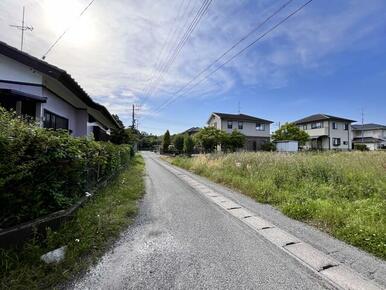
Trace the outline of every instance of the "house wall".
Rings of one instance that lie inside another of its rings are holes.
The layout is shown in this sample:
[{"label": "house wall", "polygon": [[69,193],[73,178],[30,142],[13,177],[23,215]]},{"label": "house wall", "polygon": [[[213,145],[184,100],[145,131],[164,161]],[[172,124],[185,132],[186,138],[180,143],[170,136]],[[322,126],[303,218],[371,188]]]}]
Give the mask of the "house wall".
[{"label": "house wall", "polygon": [[[332,129],[332,124],[334,121],[330,121],[330,137],[331,149],[346,150],[350,150],[352,147],[352,131],[351,126],[350,124],[348,130],[344,130],[344,126],[345,122],[341,122],[335,121],[335,122],[337,125],[337,129]],[[340,138],[341,140],[341,145],[339,146],[333,146],[333,138]],[[346,144],[343,143],[346,142]]]},{"label": "house wall", "polygon": [[[350,123],[348,130],[343,129],[346,123],[347,122],[328,120],[323,121],[319,121],[322,123],[322,128],[311,129],[311,124],[316,122],[311,122],[303,125],[298,125],[298,127],[307,132],[310,137],[328,136],[322,138],[321,141],[322,149],[327,150],[331,149],[344,150],[350,150],[352,147],[352,140],[353,136],[352,129]],[[340,138],[341,142],[340,146],[333,146],[333,138]],[[306,148],[311,148],[311,141],[306,143]],[[333,122],[335,122],[337,126],[337,129],[333,129]]]},{"label": "house wall", "polygon": [[[321,124],[322,122],[322,128],[311,129],[311,124],[313,123],[310,123],[299,125],[300,128],[308,133],[310,137],[315,137],[319,136],[328,135],[328,121],[320,121]],[[306,126],[307,129],[306,129],[302,126]]]},{"label": "house wall", "polygon": [[[386,139],[386,130],[383,130],[379,129],[377,130],[364,130],[363,133],[363,137],[372,137],[380,139]],[[353,130],[353,134],[355,138],[359,138],[362,137],[362,131],[360,130]]]},{"label": "house wall", "polygon": [[243,149],[243,150],[248,151],[254,151],[261,150],[262,145],[269,142],[270,141],[270,137],[261,137],[251,136],[247,136],[245,142]]},{"label": "house wall", "polygon": [[[47,110],[55,114],[68,119],[69,123],[69,128],[74,136],[82,136],[82,124],[77,124],[78,118],[78,110],[70,104],[66,102],[49,91],[44,88],[44,96],[47,97],[47,102],[42,104],[42,118],[44,110]],[[87,118],[84,124],[87,131]]]},{"label": "house wall", "polygon": [[270,137],[270,125],[269,123],[265,123],[265,129],[264,131],[260,131],[256,130],[256,122],[251,122],[243,121],[243,129],[238,129],[238,121],[231,121],[232,123],[232,129],[228,129],[228,120],[222,119],[221,122],[221,130],[226,131],[224,132],[231,133],[235,129],[243,134],[247,136],[256,137]]},{"label": "house wall", "polygon": [[209,121],[208,120],[208,125],[216,128],[217,129],[221,130],[221,121],[220,117],[216,115],[212,115]]},{"label": "house wall", "polygon": [[[39,96],[43,97],[42,86],[42,77],[41,73],[35,71],[29,67],[19,63],[11,59],[0,54],[0,89],[12,89]],[[20,82],[18,83],[7,83],[2,81]],[[26,84],[20,84],[24,82]]]},{"label": "house wall", "polygon": [[5,56],[0,54],[0,80],[4,80],[15,81],[30,83],[38,84],[42,84],[42,74],[38,72],[27,66],[13,60]]},{"label": "house wall", "polygon": [[[92,114],[94,118],[106,127],[114,127],[114,124],[99,111],[89,107],[76,95],[66,87],[58,81],[46,75],[36,71],[29,67],[0,54],[0,88],[18,90],[27,93],[47,98],[47,103],[36,103],[36,116],[39,121],[42,121],[44,109],[48,110],[69,120],[69,128],[74,136],[86,136],[88,132],[87,124],[88,120],[88,113]],[[6,81],[17,82],[19,83],[11,83],[1,82],[1,80]]]}]

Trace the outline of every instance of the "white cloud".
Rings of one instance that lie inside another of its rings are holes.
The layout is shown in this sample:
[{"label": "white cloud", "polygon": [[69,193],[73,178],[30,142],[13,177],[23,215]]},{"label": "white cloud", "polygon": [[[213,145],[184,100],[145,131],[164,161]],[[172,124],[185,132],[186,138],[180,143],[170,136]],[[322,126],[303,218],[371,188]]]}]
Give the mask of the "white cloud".
[{"label": "white cloud", "polygon": [[[114,113],[119,114],[126,124],[130,119],[130,105],[141,101],[154,73],[154,66],[166,39],[171,31],[185,23],[187,16],[186,12],[177,17],[176,13],[181,1],[173,0],[154,1],[150,0],[134,1],[126,1],[96,0],[82,18],[74,20],[80,9],[88,4],[88,0],[15,0],[1,0],[0,5],[0,32],[3,41],[18,47],[20,38],[19,33],[7,26],[20,20],[22,4],[26,6],[26,22],[36,29],[31,33],[26,33],[25,51],[40,57],[60,33],[59,28],[66,27],[68,23],[75,22],[74,26],[48,56],[47,61],[66,69],[82,86],[88,93]],[[360,49],[372,43],[362,41],[366,36],[383,25],[385,21],[375,16],[385,6],[381,0],[374,0],[370,5],[358,0],[335,2],[315,1],[296,16],[259,43],[252,49],[238,57],[191,91],[187,96],[198,98],[223,95],[240,82],[244,85],[266,86],[273,88],[286,86],[293,69],[315,70],[325,65],[326,56],[349,49]],[[152,107],[163,101],[187,82],[231,45],[279,6],[276,1],[228,1],[214,1],[207,14],[189,40],[153,95],[142,108],[142,114],[152,114]],[[278,19],[304,2],[297,0]],[[197,10],[201,3],[197,1],[186,2]],[[265,26],[257,35],[270,26]]]}]

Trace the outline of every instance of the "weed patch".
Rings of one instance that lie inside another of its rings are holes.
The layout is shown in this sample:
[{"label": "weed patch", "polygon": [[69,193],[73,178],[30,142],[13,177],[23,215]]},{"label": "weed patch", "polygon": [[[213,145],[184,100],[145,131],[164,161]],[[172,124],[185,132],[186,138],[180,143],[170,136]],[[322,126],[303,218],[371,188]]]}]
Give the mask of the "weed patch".
[{"label": "weed patch", "polygon": [[333,152],[286,154],[261,152],[257,153],[243,153],[202,155],[193,158],[179,157],[168,160],[173,164],[207,177],[212,180],[234,188],[254,198],[260,202],[272,204],[292,218],[310,223],[340,239],[369,252],[381,258],[386,259],[386,152]]}]

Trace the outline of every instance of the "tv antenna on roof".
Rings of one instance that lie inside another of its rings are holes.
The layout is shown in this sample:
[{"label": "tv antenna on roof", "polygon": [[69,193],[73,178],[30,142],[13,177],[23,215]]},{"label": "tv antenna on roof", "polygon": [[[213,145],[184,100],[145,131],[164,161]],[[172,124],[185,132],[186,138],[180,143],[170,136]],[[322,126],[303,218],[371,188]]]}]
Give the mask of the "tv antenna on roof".
[{"label": "tv antenna on roof", "polygon": [[22,24],[23,25],[10,25],[10,26],[19,30],[21,30],[21,46],[20,50],[22,51],[23,49],[24,35],[24,31],[29,30],[27,31],[32,31],[33,29],[33,27],[31,26],[26,26],[24,25],[25,15],[25,7],[23,6]]}]

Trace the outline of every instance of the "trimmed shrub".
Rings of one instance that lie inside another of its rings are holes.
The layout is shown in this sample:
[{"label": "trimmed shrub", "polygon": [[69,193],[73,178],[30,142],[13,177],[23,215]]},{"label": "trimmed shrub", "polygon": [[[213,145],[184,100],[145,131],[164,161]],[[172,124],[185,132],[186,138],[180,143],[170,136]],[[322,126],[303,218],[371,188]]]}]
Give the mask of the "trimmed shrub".
[{"label": "trimmed shrub", "polygon": [[364,151],[369,151],[369,148],[364,144],[355,144],[354,147],[355,150]]},{"label": "trimmed shrub", "polygon": [[32,122],[27,122],[19,116],[0,107],[0,203],[2,207],[0,215],[0,228],[8,227],[43,216],[58,210],[67,208],[76,202],[90,188],[102,179],[112,175],[120,168],[129,162],[133,149],[128,145],[116,145],[106,142],[98,142],[84,138],[76,138],[69,135],[67,131],[62,130],[54,131],[41,128]]}]

